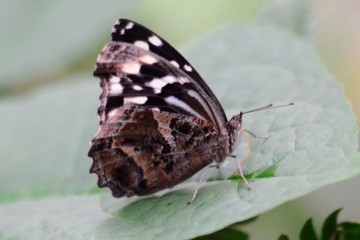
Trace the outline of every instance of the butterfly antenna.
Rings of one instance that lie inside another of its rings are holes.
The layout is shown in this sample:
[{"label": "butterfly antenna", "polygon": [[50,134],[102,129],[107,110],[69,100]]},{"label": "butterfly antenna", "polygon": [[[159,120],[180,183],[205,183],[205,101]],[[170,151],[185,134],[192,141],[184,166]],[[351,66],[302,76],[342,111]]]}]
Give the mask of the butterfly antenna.
[{"label": "butterfly antenna", "polygon": [[[252,153],[252,145],[250,140],[247,134],[248,133],[254,137],[256,138],[260,138],[264,140],[266,140],[271,136],[263,137],[259,137],[257,136],[253,133],[241,127],[240,131],[243,136],[244,136],[248,146],[249,151],[248,152],[243,161],[239,161],[241,160],[235,155],[238,166],[238,169],[236,173],[235,171],[235,174],[239,174],[243,180],[247,189],[251,190],[250,186],[244,175],[242,168],[242,165],[248,160],[249,160]],[[253,109],[248,111],[242,112],[237,116],[240,120],[241,121],[243,113],[244,114],[245,114],[258,111],[271,109],[284,107],[294,105],[294,103],[286,103],[288,104],[276,105],[270,104],[268,105]]]},{"label": "butterfly antenna", "polygon": [[288,104],[276,105],[271,104],[257,108],[247,111],[243,112],[243,114],[245,114],[258,111],[271,109],[285,107],[290,106],[295,104],[293,103],[286,103]]}]

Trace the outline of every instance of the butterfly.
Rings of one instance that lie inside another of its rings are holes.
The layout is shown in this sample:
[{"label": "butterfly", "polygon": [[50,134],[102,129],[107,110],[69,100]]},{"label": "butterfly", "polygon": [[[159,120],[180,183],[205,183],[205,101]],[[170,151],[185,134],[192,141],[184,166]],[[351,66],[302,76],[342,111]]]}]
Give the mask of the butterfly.
[{"label": "butterfly", "polygon": [[98,187],[109,187],[114,197],[118,197],[138,195],[147,195],[174,186],[190,177],[213,162],[222,163],[226,157],[231,155],[235,149],[238,138],[242,131],[242,112],[228,120],[220,103],[212,91],[191,64],[174,48],[167,42],[149,29],[135,22],[125,19],[120,19],[114,25],[112,31],[112,40],[106,44],[97,58],[94,76],[100,79],[100,85],[102,89],[98,111],[100,127],[96,135],[92,140],[88,155],[93,158],[93,163],[89,172],[98,174]]}]

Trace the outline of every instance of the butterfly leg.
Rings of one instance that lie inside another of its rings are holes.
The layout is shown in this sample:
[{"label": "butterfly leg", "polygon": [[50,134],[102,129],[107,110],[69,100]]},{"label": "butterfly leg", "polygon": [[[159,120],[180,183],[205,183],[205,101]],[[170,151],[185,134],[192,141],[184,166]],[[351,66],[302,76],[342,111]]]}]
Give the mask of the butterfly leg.
[{"label": "butterfly leg", "polygon": [[[241,162],[240,158],[236,155],[230,155],[230,157],[235,158],[238,166],[238,174],[240,175],[243,180],[245,184],[247,189],[250,190],[251,190],[250,186],[244,175],[242,167],[242,163],[243,164],[250,158],[252,151],[252,146],[251,142],[246,133],[248,131],[243,128],[241,128],[241,134],[243,134],[248,145],[249,150],[243,161]],[[256,136],[252,133],[249,133],[254,136]]]},{"label": "butterfly leg", "polygon": [[244,182],[246,187],[249,191],[251,190],[250,186],[247,180],[244,175],[243,168],[242,170],[241,162],[239,158],[240,157],[235,156],[238,167],[238,168],[240,175]]},{"label": "butterfly leg", "polygon": [[212,166],[209,166],[205,169],[204,169],[199,178],[199,179],[198,183],[197,183],[193,194],[191,200],[186,203],[189,205],[195,200],[195,199],[198,193],[198,192],[203,185],[207,176],[208,176],[210,171],[209,172],[209,168]]},{"label": "butterfly leg", "polygon": [[250,140],[247,134],[247,133],[254,137],[254,138],[258,138],[263,140],[265,141],[271,137],[271,135],[265,137],[261,136],[258,136],[256,135],[252,132],[246,129],[242,128],[241,129],[241,134],[243,134],[248,145],[249,151],[245,158],[242,162],[243,165],[250,157],[252,152],[252,145]]},{"label": "butterfly leg", "polygon": [[[245,137],[246,143],[247,141],[249,151],[248,152],[244,159],[240,165],[239,169],[240,173],[242,169],[241,168],[241,164],[244,164],[250,157],[252,153],[252,145],[250,140],[247,134],[246,134],[247,132],[248,131],[243,128],[241,128],[241,134]],[[241,160],[237,160],[239,166],[239,161]],[[238,159],[237,155],[236,157],[235,155],[236,159]],[[252,133],[251,134],[252,136]]]}]

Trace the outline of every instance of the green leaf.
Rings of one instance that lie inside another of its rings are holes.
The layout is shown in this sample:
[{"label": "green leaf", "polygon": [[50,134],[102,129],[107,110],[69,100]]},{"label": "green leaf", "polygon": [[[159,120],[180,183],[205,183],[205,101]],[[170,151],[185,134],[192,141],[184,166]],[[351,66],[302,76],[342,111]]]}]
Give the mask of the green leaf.
[{"label": "green leaf", "polygon": [[312,220],[311,218],[307,220],[302,229],[300,233],[300,240],[317,240],[318,238],[316,234],[313,225]]},{"label": "green leaf", "polygon": [[[0,234],[5,238],[35,239],[42,238],[65,238],[69,236],[104,239],[188,239],[212,233],[233,224],[256,216],[285,202],[304,195],[321,187],[360,174],[360,159],[357,150],[357,129],[354,116],[340,86],[326,70],[307,43],[297,39],[291,34],[273,27],[254,25],[240,25],[232,24],[187,47],[186,56],[204,77],[220,100],[229,116],[244,110],[271,103],[284,102],[295,102],[295,106],[244,115],[244,127],[261,136],[272,135],[267,141],[252,139],[253,151],[251,159],[243,165],[252,189],[248,191],[240,181],[228,180],[206,182],[192,205],[186,205],[198,181],[196,176],[172,189],[146,198],[115,199],[106,195],[101,202],[101,208],[110,215],[102,213],[97,202],[98,196],[51,198],[51,195],[67,195],[92,192],[96,184],[96,177],[87,173],[92,160],[86,157],[88,142],[96,131],[96,110],[99,91],[97,81],[89,76],[83,77],[77,76],[63,83],[43,88],[24,96],[6,99],[0,103],[0,111],[4,117],[0,119],[2,130],[0,137],[2,164],[0,171],[1,201],[8,201],[14,198],[20,202],[3,204],[0,209],[0,216],[13,216],[0,221]],[[219,172],[214,169],[214,175],[228,176],[238,168],[233,160],[228,158]],[[243,144],[234,152],[240,156],[247,153],[247,145]],[[28,197],[48,197],[37,201],[19,201]]]},{"label": "green leaf", "polygon": [[340,214],[341,209],[338,209],[328,216],[324,222],[322,229],[322,235],[321,239],[323,240],[334,239],[338,236],[337,229],[337,219],[339,212]]},{"label": "green leaf", "polygon": [[47,195],[60,194],[87,193],[97,189],[95,176],[89,174],[90,160],[87,156],[88,144],[97,128],[96,117],[96,108],[99,91],[96,81],[92,76],[68,78],[69,82],[45,87],[26,95],[0,102],[0,110],[5,117],[1,119],[2,129],[0,139],[2,162],[0,170],[0,202],[14,200],[27,197],[36,198]]},{"label": "green leaf", "polygon": [[[338,214],[340,213],[341,209],[338,209],[328,216],[323,225],[322,229],[322,233],[321,240],[327,240],[331,239],[336,240],[356,240],[360,238],[360,224],[358,223],[345,222],[338,224],[337,221]],[[318,239],[315,232],[314,227],[313,229],[312,219],[308,219],[300,233],[300,240],[316,240]]]},{"label": "green leaf", "polygon": [[236,229],[230,228],[226,228],[224,229],[211,234],[195,238],[195,240],[219,240],[217,239],[226,240],[235,240],[233,239],[240,240],[248,240],[249,238],[248,234],[242,232]]},{"label": "green leaf", "polygon": [[339,224],[338,224],[337,228],[339,235],[339,240],[356,240],[360,239],[360,224],[358,223],[344,222]]},{"label": "green leaf", "polygon": [[277,239],[280,240],[289,240],[289,237],[283,234]]},{"label": "green leaf", "polygon": [[74,196],[70,197],[60,197],[43,199],[35,201],[25,201],[12,203],[0,206],[0,222],[1,236],[5,239],[95,239],[111,239],[104,237],[110,232],[115,232],[118,225],[111,223],[109,216],[101,211],[98,204],[99,200],[99,196]]},{"label": "green leaf", "polygon": [[311,28],[313,25],[313,18],[311,9],[312,1],[308,0],[275,0],[270,3],[263,8],[258,15],[258,21],[263,24],[269,25],[273,25],[288,31],[302,38],[306,39],[312,36]]}]

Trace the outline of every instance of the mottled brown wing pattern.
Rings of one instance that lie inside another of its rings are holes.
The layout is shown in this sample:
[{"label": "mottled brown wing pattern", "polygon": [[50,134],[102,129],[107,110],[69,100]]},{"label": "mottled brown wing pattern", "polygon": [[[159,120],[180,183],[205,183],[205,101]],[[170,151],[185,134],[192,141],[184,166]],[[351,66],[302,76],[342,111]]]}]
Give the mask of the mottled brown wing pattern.
[{"label": "mottled brown wing pattern", "polygon": [[115,197],[139,195],[146,195],[163,189],[169,188],[186,179],[215,160],[221,161],[228,154],[226,144],[228,139],[222,138],[214,125],[210,122],[190,116],[147,109],[135,105],[130,107],[123,107],[103,125],[98,135],[94,139],[89,154],[94,160],[91,171],[99,176],[98,187],[109,187]]}]

